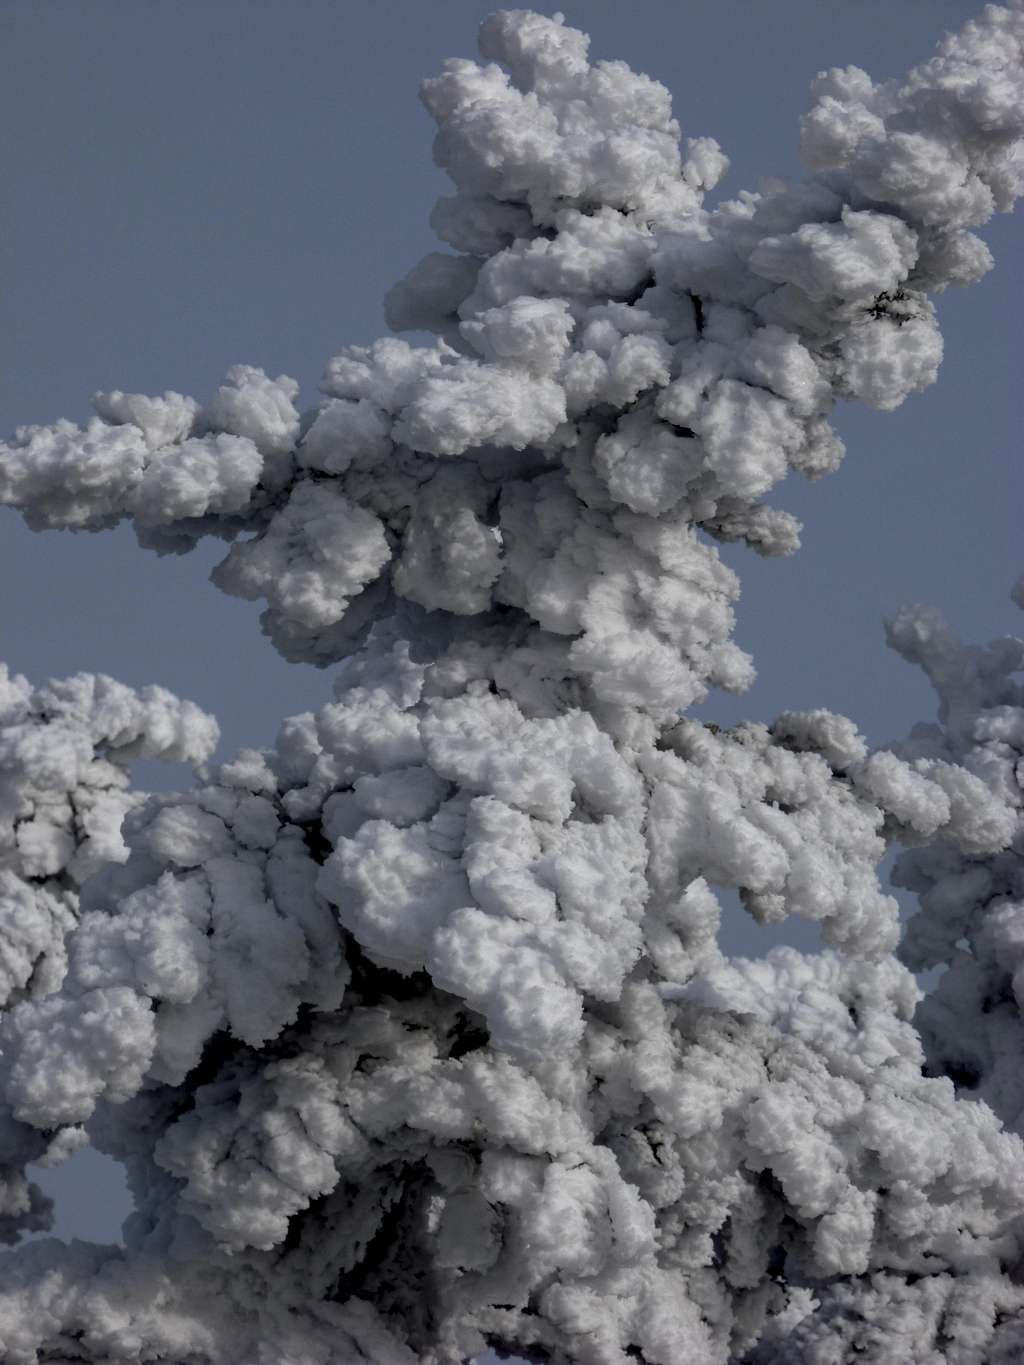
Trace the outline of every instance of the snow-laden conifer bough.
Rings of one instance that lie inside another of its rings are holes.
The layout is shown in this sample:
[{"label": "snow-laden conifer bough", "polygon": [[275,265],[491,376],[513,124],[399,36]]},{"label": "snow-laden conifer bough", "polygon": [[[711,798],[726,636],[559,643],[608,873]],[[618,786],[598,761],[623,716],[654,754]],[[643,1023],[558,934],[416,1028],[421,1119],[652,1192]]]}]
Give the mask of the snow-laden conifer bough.
[{"label": "snow-laden conifer bough", "polygon": [[[932,611],[904,610],[890,622],[891,644],[926,670],[941,698],[939,725],[917,727],[904,746],[871,754],[850,720],[818,710],[716,732],[684,714],[714,686],[743,691],[753,666],[730,638],[738,583],[710,542],[739,539],[769,557],[797,549],[799,524],[760,499],[793,467],[814,478],[836,469],[844,452],[827,419],[837,396],[889,409],[934,379],[942,348],[928,294],[978,279],[992,263],[974,229],[1024,186],[1024,10],[990,6],[905,79],[878,86],[853,66],[817,76],[801,136],[808,177],[702,209],[727,161],[710,138],[681,139],[665,89],[618,62],[587,63],[587,39],[555,18],[501,11],[481,26],[481,62],[451,61],[422,90],[455,191],[431,215],[450,251],[429,255],[388,296],[391,326],[435,332],[432,347],[387,338],[329,360],[320,404],[300,414],[294,381],[237,365],[208,401],[102,392],[90,424],[22,428],[0,457],[0,497],[36,528],[102,528],[130,518],[144,547],[181,553],[209,534],[233,543],[213,578],[226,592],[267,601],[263,627],[285,657],[338,665],[333,703],[284,722],[275,747],[200,770],[193,791],[144,798],[127,790],[126,765],[139,754],[204,762],[217,732],[191,704],[84,675],[37,690],[5,675],[0,693],[1,1237],[45,1226],[48,1202],[24,1180],[26,1162],[60,1160],[88,1140],[125,1163],[136,1202],[123,1247],[36,1240],[0,1258],[0,1356],[7,1365],[57,1360],[227,1365],[455,1365],[491,1346],[554,1365],[1010,1364],[1024,1359],[1024,888],[1019,852],[1024,708],[1020,641],[965,649]],[[818,920],[828,949],[744,961],[719,952],[715,887],[736,888],[754,918]],[[875,867],[891,842],[906,845],[897,875],[922,898],[898,962],[896,903],[880,889]],[[908,967],[951,965],[924,1003]]]}]

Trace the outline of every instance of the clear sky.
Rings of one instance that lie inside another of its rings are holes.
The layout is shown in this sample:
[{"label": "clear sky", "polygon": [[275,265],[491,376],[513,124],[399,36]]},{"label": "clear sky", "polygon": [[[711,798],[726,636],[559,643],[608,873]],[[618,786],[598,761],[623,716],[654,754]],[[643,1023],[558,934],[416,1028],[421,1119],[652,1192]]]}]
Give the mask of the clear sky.
[{"label": "clear sky", "polygon": [[[415,93],[445,56],[475,55],[475,27],[494,5],[471,0],[10,0],[0,13],[0,108],[5,231],[0,250],[7,313],[0,341],[0,427],[89,416],[88,396],[98,388],[158,393],[169,387],[205,399],[233,362],[295,376],[309,405],[325,358],[344,344],[366,342],[383,333],[382,294],[435,243],[426,218],[446,182],[430,161],[432,126]],[[981,641],[1020,629],[1007,590],[1019,571],[1020,311],[1024,257],[1022,224],[1000,217],[985,232],[998,266],[980,286],[938,300],[948,350],[938,385],[891,415],[841,409],[837,423],[850,451],[840,472],[816,484],[788,482],[772,498],[805,520],[804,549],[791,561],[765,561],[731,546],[723,554],[744,579],[737,641],[754,655],[760,678],[745,699],[712,699],[699,713],[708,720],[771,719],[780,709],[822,705],[852,716],[876,744],[899,735],[934,709],[926,682],[883,646],[881,617],[909,600],[938,604],[966,638]],[[0,511],[0,657],[35,681],[83,669],[108,672],[134,685],[158,681],[218,714],[225,750],[271,742],[280,718],[329,699],[330,674],[282,662],[259,633],[256,607],[224,596],[204,581],[222,545],[163,560],[137,548],[131,533],[32,535],[12,512]],[[561,3],[568,21],[592,33],[591,58],[621,58],[667,84],[685,134],[716,136],[733,163],[716,196],[730,197],[767,175],[798,175],[797,132],[809,80],[823,67],[857,63],[877,78],[899,74],[980,7],[971,0],[602,0]],[[84,1155],[47,1182],[62,1191],[62,1234],[116,1237],[117,1187]],[[754,951],[747,922],[735,923],[729,949]]]}]

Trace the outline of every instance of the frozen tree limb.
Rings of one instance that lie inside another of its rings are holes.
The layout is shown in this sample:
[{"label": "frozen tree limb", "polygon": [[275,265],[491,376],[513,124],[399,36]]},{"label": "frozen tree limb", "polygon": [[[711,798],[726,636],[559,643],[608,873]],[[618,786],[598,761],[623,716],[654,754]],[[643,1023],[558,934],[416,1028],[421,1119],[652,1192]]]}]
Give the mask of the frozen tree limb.
[{"label": "frozen tree limb", "polygon": [[[974,656],[920,612],[895,619],[892,642],[928,669],[944,696],[943,726],[873,755],[849,720],[816,710],[718,732],[681,714],[714,686],[743,691],[753,666],[731,638],[738,581],[708,539],[742,540],[769,557],[797,549],[799,526],[761,499],[793,469],[818,478],[843,458],[828,415],[840,396],[889,409],[934,379],[942,347],[928,293],[977,279],[991,262],[972,230],[1021,192],[1023,11],[991,6],[907,78],[877,87],[855,67],[819,75],[802,132],[810,179],[703,207],[727,162],[710,138],[681,140],[665,89],[619,63],[587,63],[587,39],[557,17],[502,11],[481,26],[481,63],[450,61],[422,92],[454,190],[431,219],[455,254],[431,253],[388,296],[391,325],[436,333],[428,348],[388,338],[329,360],[318,407],[300,414],[294,381],[236,365],[210,400],[102,393],[90,425],[23,428],[0,455],[0,497],[36,528],[103,528],[126,518],[157,552],[183,552],[208,533],[235,542],[213,577],[226,592],[267,601],[264,628],[287,658],[340,664],[333,703],[285,722],[275,745],[204,772],[192,792],[124,802],[122,838],[103,858],[61,817],[17,840],[19,876],[89,866],[53,979],[36,991],[22,969],[0,1028],[0,1080],[16,1159],[67,1152],[86,1137],[127,1165],[136,1202],[123,1249],[39,1244],[10,1252],[0,1267],[0,1349],[13,1365],[46,1360],[460,1365],[490,1345],[557,1365],[877,1361],[1010,1362],[1024,1338],[1020,1102],[1004,1059],[1019,1052],[1004,970],[997,1021],[977,1028],[979,975],[1019,946],[1005,887],[1018,822],[1016,646]],[[11,751],[57,810],[101,745],[205,751],[209,728],[168,701],[117,694],[117,724],[92,720],[108,682],[66,683]],[[975,959],[920,1008],[932,1064],[912,1023],[921,993],[895,949],[897,906],[878,886],[877,865],[891,840],[913,845],[903,875],[934,899],[903,956],[933,963],[976,931]],[[718,888],[734,890],[761,923],[799,915],[821,924],[824,952],[727,960],[717,947]],[[946,1017],[987,1084],[979,1098],[956,1093]],[[19,679],[7,685],[16,717],[31,695]]]}]

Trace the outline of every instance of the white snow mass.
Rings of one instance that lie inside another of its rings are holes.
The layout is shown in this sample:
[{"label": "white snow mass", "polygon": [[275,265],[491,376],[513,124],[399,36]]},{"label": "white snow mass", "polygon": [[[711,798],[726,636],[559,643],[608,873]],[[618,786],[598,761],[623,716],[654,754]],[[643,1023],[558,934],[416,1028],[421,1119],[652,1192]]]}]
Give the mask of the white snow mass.
[{"label": "white snow mass", "polygon": [[[266,603],[262,627],[285,658],[337,667],[331,703],[284,721],[275,746],[208,767],[217,727],[187,701],[84,674],[39,688],[0,672],[0,1240],[46,1227],[48,1201],[25,1180],[26,1163],[62,1160],[87,1141],[125,1164],[136,1203],[121,1248],[38,1241],[0,1255],[0,1355],[8,1365],[64,1360],[192,1365],[463,1365],[490,1347],[547,1365],[896,1365],[1010,1365],[1024,1357],[1024,883],[1020,869],[1024,718],[1021,642],[965,649],[933,611],[906,608],[889,623],[890,643],[928,673],[940,697],[939,723],[873,753],[849,719],[814,709],[720,731],[684,714],[714,687],[743,692],[754,665],[732,638],[739,583],[713,542],[743,541],[764,557],[796,552],[800,524],[763,500],[793,469],[813,479],[836,470],[845,452],[828,419],[839,398],[890,410],[935,379],[943,347],[929,295],[979,278],[992,262],[975,229],[1024,190],[1024,9],[990,6],[907,77],[878,86],[853,66],[818,75],[801,135],[808,178],[704,207],[728,162],[710,137],[683,138],[664,87],[617,61],[588,62],[588,39],[558,17],[502,10],[480,27],[480,62],[452,60],[422,90],[452,190],[430,216],[448,251],[430,253],[387,296],[391,328],[434,333],[430,346],[386,338],[329,359],[318,405],[300,410],[295,381],[237,364],[209,400],[101,392],[89,424],[23,427],[0,451],[0,497],[36,529],[101,529],[129,519],[143,547],[179,554],[211,534],[231,543],[212,579],[226,593]],[[731,960],[717,946],[721,894],[733,891],[760,924],[800,916],[821,926],[823,951]],[[138,756],[199,764],[192,791],[149,796],[131,791],[126,767]],[[921,896],[905,941],[877,865],[898,844],[897,880]],[[910,971],[948,966],[926,999]]]}]

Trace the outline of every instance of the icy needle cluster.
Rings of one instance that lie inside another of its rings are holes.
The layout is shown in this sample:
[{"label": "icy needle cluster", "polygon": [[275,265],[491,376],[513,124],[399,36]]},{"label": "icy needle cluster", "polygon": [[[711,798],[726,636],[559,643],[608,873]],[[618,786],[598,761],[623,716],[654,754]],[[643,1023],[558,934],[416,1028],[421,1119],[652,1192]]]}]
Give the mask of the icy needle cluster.
[{"label": "icy needle cluster", "polygon": [[[1024,804],[1024,686],[1016,675],[1024,668],[1024,642],[1016,638],[997,639],[986,649],[962,646],[937,612],[920,609],[901,613],[888,625],[892,643],[904,656],[924,669],[941,699],[938,724],[917,726],[901,751],[918,761],[952,761],[984,783],[1014,834],[1012,844],[986,857],[980,848],[955,848],[942,835],[904,852],[893,871],[898,883],[919,894],[921,908],[910,924],[900,955],[914,970],[947,967],[916,1015],[933,1069],[954,1079],[963,1095],[985,1101],[1013,1131],[1024,1134],[1024,1084],[1020,1063],[1024,1048],[1024,873],[1021,811]],[[1024,606],[1024,581],[1016,587],[1016,601]]]},{"label": "icy needle cluster", "polygon": [[[235,542],[213,577],[225,591],[268,602],[263,625],[286,657],[340,665],[331,704],[285,722],[273,750],[243,752],[184,793],[125,802],[121,846],[100,859],[85,826],[67,827],[60,868],[92,859],[60,970],[13,1000],[0,1025],[0,1081],[14,1131],[59,1154],[84,1137],[126,1163],[136,1200],[123,1249],[30,1245],[0,1262],[0,1351],[14,1365],[61,1358],[219,1365],[460,1365],[490,1345],[557,1365],[907,1361],[1011,1365],[1024,1342],[1024,1151],[1002,1078],[978,1097],[955,1091],[937,1008],[922,1005],[932,1065],[912,1021],[921,994],[895,950],[898,912],[875,872],[890,841],[916,846],[904,865],[952,908],[964,880],[1007,862],[1019,815],[1006,675],[1021,662],[1010,646],[977,663],[918,615],[897,618],[893,641],[952,689],[946,728],[874,754],[845,718],[810,710],[721,733],[682,714],[714,685],[742,691],[753,669],[731,638],[737,584],[711,540],[742,540],[769,556],[797,548],[798,524],[760,499],[793,468],[816,478],[843,456],[827,417],[838,396],[890,408],[934,378],[942,347],[927,293],[979,278],[991,261],[972,231],[1024,188],[1024,13],[992,6],[904,80],[877,87],[855,67],[819,75],[802,136],[812,178],[703,208],[727,163],[710,138],[682,141],[664,88],[617,62],[587,63],[587,39],[557,18],[503,11],[481,26],[481,62],[451,61],[423,90],[454,191],[431,216],[451,252],[428,255],[387,298],[392,327],[436,334],[431,346],[386,339],[330,360],[319,406],[300,415],[294,382],[238,365],[209,402],[101,393],[90,425],[23,428],[0,456],[0,496],[37,528],[101,528],[130,517],[144,546],[178,552],[210,533]],[[723,890],[764,924],[797,915],[820,924],[825,950],[729,961],[716,943]],[[912,931],[931,957],[969,931],[949,909],[949,929]],[[1019,1017],[997,1035],[1009,1058]]]},{"label": "icy needle cluster", "polygon": [[[129,856],[119,831],[125,814],[145,798],[130,788],[130,764],[141,758],[199,764],[211,754],[219,737],[215,721],[196,707],[155,686],[136,692],[106,676],[82,674],[35,689],[0,665],[0,1012],[25,1000],[49,997],[59,990],[67,968],[66,940],[77,921],[81,888],[92,873]],[[83,1130],[66,1130],[52,1141],[12,1120],[8,1109],[0,1104],[0,1241],[15,1242],[20,1232],[48,1227],[50,1202],[23,1178],[25,1161],[42,1158],[49,1147],[51,1160],[62,1159],[87,1140]]]},{"label": "icy needle cluster", "polygon": [[561,645],[563,671],[586,682],[596,698],[666,714],[702,697],[708,684],[743,690],[751,665],[729,640],[736,583],[697,530],[782,555],[799,543],[794,518],[758,501],[793,468],[814,478],[837,467],[843,450],[827,419],[837,395],[890,409],[934,378],[942,347],[928,293],[977,279],[992,262],[970,229],[1011,204],[1021,185],[1020,11],[990,8],[905,80],[877,87],[854,67],[818,77],[802,140],[814,177],[799,185],[774,182],[707,212],[701,202],[728,164],[710,138],[681,140],[665,88],[616,61],[588,65],[585,36],[547,17],[509,10],[481,26],[482,64],[452,60],[422,93],[439,129],[434,154],[457,188],[434,208],[433,225],[455,252],[430,254],[388,296],[392,326],[437,332],[436,345],[415,347],[394,338],[346,349],[327,364],[321,405],[299,416],[294,381],[235,365],[209,401],[101,392],[90,424],[22,428],[0,462],[0,500],[21,508],[32,527],[100,528],[130,517],[142,542],[162,552],[187,550],[202,535],[240,536],[213,578],[227,592],[267,602],[264,626],[287,657],[328,663],[344,655],[394,596],[457,615],[512,611]]}]

